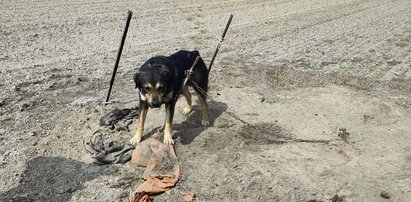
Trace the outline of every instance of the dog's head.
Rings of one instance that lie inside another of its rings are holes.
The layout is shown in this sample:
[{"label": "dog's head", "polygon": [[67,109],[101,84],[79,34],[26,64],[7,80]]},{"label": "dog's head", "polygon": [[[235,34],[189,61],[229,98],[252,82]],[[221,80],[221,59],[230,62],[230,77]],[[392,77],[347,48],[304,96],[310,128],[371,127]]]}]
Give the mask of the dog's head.
[{"label": "dog's head", "polygon": [[172,67],[173,64],[168,61],[166,57],[155,57],[146,62],[134,76],[135,87],[139,90],[140,94],[140,99],[148,103],[151,108],[159,108],[162,104],[170,101],[173,93],[172,88],[172,84],[174,77],[174,70]]}]

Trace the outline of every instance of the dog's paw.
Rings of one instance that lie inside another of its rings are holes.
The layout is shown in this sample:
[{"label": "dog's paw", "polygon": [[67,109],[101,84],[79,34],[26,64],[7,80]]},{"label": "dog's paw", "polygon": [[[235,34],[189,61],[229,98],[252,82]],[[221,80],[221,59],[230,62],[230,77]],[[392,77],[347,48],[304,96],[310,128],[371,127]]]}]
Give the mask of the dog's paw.
[{"label": "dog's paw", "polygon": [[171,137],[164,137],[164,139],[163,143],[166,144],[174,144],[174,142]]},{"label": "dog's paw", "polygon": [[130,141],[131,144],[136,145],[141,141],[141,137],[137,137],[135,135]]},{"label": "dog's paw", "polygon": [[193,110],[192,107],[188,107],[188,106],[184,108],[182,112],[184,116],[185,114],[186,116],[190,114]]},{"label": "dog's paw", "polygon": [[210,125],[209,122],[210,121],[202,120],[201,125],[206,126]]}]

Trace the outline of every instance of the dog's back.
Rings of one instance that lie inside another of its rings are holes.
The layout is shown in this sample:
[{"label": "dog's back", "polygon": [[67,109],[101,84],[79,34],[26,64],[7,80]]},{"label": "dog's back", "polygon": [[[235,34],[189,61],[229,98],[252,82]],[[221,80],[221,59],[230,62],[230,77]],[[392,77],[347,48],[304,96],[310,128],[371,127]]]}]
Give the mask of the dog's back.
[{"label": "dog's back", "polygon": [[[207,92],[208,80],[208,70],[206,65],[200,55],[198,51],[191,51],[181,50],[173,54],[168,57],[174,64],[176,72],[177,79],[182,82],[185,77],[186,77],[184,71],[189,70],[195,61],[196,57],[200,56],[200,60],[194,70],[194,74],[191,76],[192,80],[206,92]],[[189,81],[188,85],[192,85],[191,81]]]}]

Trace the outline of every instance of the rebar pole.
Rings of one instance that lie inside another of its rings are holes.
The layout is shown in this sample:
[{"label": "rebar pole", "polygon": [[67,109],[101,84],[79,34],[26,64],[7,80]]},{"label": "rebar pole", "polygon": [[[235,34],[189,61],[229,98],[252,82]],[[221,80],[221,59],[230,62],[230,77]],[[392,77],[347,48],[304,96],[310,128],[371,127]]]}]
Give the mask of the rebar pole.
[{"label": "rebar pole", "polygon": [[193,74],[194,69],[197,65],[200,60],[201,57],[199,56],[197,56],[193,64],[190,69],[189,68],[188,74],[185,79],[183,83],[183,86],[186,86],[189,79],[190,79],[192,72]]},{"label": "rebar pole", "polygon": [[210,72],[212,66],[219,50],[219,48],[222,41],[223,43],[226,34],[231,23],[233,16],[233,14],[231,14],[225,28],[219,43],[218,44],[211,61],[208,69],[208,72]]},{"label": "rebar pole", "polygon": [[110,95],[111,93],[112,87],[114,83],[115,77],[118,67],[123,48],[128,30],[132,15],[132,11],[128,11],[128,16],[125,28],[123,32],[123,33],[119,49],[117,55],[116,61],[115,62],[114,67],[111,78],[110,83],[109,89],[108,92],[106,99],[106,105],[109,100]]}]

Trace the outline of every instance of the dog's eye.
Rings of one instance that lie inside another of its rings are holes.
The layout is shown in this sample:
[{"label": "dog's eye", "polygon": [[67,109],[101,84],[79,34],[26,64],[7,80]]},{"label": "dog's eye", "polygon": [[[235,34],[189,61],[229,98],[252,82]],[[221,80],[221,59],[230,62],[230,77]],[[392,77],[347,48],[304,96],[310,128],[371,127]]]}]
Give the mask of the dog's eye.
[{"label": "dog's eye", "polygon": [[161,86],[157,88],[159,90],[157,91],[163,92],[164,88]]},{"label": "dog's eye", "polygon": [[150,87],[144,87],[144,91],[146,92],[150,91]]}]

